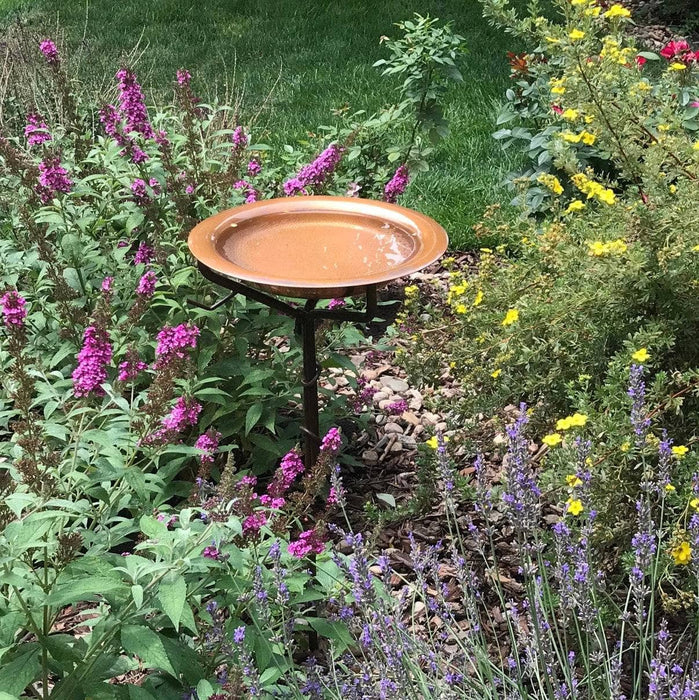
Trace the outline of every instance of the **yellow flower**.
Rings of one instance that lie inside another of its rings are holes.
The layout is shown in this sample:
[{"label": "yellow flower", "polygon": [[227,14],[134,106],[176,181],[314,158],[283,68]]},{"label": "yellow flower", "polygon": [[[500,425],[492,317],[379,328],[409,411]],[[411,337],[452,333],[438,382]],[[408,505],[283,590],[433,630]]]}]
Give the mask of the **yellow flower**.
[{"label": "yellow flower", "polygon": [[406,297],[413,297],[418,295],[419,289],[417,285],[411,285],[404,288],[404,292]]},{"label": "yellow flower", "polygon": [[565,93],[566,89],[564,84],[565,82],[565,78],[558,79],[552,78],[549,82],[551,88],[551,92],[554,94],[561,95]]},{"label": "yellow flower", "polygon": [[675,71],[682,71],[687,69],[687,67],[684,63],[674,62],[673,61],[668,68],[668,70]]},{"label": "yellow flower", "polygon": [[592,16],[596,17],[600,15],[601,11],[601,7],[597,6],[594,7],[586,8],[583,13],[587,16]]},{"label": "yellow flower", "polygon": [[692,553],[689,542],[683,541],[676,547],[671,550],[670,553],[676,565],[687,565],[691,561]]},{"label": "yellow flower", "polygon": [[566,88],[561,85],[557,85],[559,86],[556,86],[551,89],[551,93],[561,95],[565,93],[566,92]]},{"label": "yellow flower", "polygon": [[555,446],[561,443],[563,437],[558,433],[552,433],[547,435],[542,438],[542,442],[547,445],[551,447]]},{"label": "yellow flower", "polygon": [[497,379],[501,374],[503,369],[499,368],[497,369],[491,373],[491,377],[495,379]]},{"label": "yellow flower", "polygon": [[632,359],[636,362],[642,363],[647,361],[650,357],[649,352],[648,354],[647,348],[643,347],[638,350],[632,354]]},{"label": "yellow flower", "polygon": [[574,212],[580,211],[586,207],[585,203],[578,199],[574,199],[569,205],[565,211],[564,214],[568,215]]},{"label": "yellow flower", "polygon": [[669,131],[670,127],[669,125],[665,124],[659,124],[657,127],[658,130],[662,132],[666,132]]},{"label": "yellow flower", "polygon": [[693,145],[693,150],[695,150],[699,151],[699,141],[696,141]]},{"label": "yellow flower", "polygon": [[620,447],[621,453],[625,453],[629,451],[631,446],[629,441],[625,441]]},{"label": "yellow flower", "polygon": [[605,17],[610,19],[615,18],[627,18],[631,16],[630,11],[626,8],[619,4],[613,4],[604,14]]},{"label": "yellow flower", "polygon": [[592,115],[585,115],[584,118],[585,123],[588,124],[592,123],[595,119],[596,118]]},{"label": "yellow flower", "polygon": [[609,205],[613,205],[616,201],[615,194],[611,189],[604,188],[596,194],[598,200]]},{"label": "yellow flower", "polygon": [[648,91],[652,90],[652,86],[649,82],[645,81],[640,81],[640,82],[636,84],[636,88],[641,91]]},{"label": "yellow flower", "polygon": [[585,36],[585,32],[582,31],[578,29],[574,29],[568,34],[569,38],[573,41],[582,40]]},{"label": "yellow flower", "polygon": [[575,516],[579,515],[584,509],[583,505],[580,499],[574,499],[570,498],[566,503],[568,512]]},{"label": "yellow flower", "polygon": [[601,257],[607,255],[616,255],[625,253],[628,248],[627,244],[621,239],[616,239],[618,240],[607,242],[599,242],[601,241],[588,242],[589,254],[596,257]]},{"label": "yellow flower", "polygon": [[673,184],[671,184],[669,188],[669,192],[674,195],[677,191],[677,186]]},{"label": "yellow flower", "polygon": [[465,304],[461,303],[459,303],[455,308],[455,312],[460,315],[466,314],[468,309],[467,308]]},{"label": "yellow flower", "polygon": [[[436,450],[439,445],[438,441],[437,436],[433,436],[424,443],[432,449]],[[444,444],[449,441],[449,437],[444,435],[443,440]]]},{"label": "yellow flower", "polygon": [[589,145],[593,145],[596,139],[596,135],[586,131],[580,133],[580,138],[584,144]]},{"label": "yellow flower", "polygon": [[683,445],[676,445],[671,448],[672,452],[678,459],[682,459],[690,449]]},{"label": "yellow flower", "polygon": [[542,173],[537,177],[537,181],[543,184],[555,194],[558,195],[562,194],[563,188],[558,178],[550,174]]},{"label": "yellow flower", "polygon": [[581,414],[577,412],[570,417],[570,422],[571,426],[577,426],[581,427],[585,425],[588,419],[587,415]]},{"label": "yellow flower", "polygon": [[478,306],[482,303],[484,296],[483,291],[479,289],[473,302],[474,307]]},{"label": "yellow flower", "polygon": [[548,36],[546,36],[546,40],[551,43],[558,44],[556,43],[560,43],[560,39],[554,37]]},{"label": "yellow flower", "polygon": [[573,427],[581,427],[585,425],[588,419],[587,415],[576,413],[571,416],[558,420],[556,424],[556,430],[567,430]]},{"label": "yellow flower", "polygon": [[696,497],[691,500],[690,501],[689,505],[693,508],[699,510],[699,498]]},{"label": "yellow flower", "polygon": [[459,284],[457,285],[451,286],[449,291],[455,295],[462,295],[465,293],[467,286],[466,284]]},{"label": "yellow flower", "polygon": [[574,488],[581,486],[583,482],[577,475],[573,474],[566,476],[566,482],[569,487]]},{"label": "yellow flower", "polygon": [[572,143],[578,143],[581,139],[581,135],[573,133],[569,131],[564,131],[559,135],[566,141]]},{"label": "yellow flower", "polygon": [[506,314],[502,322],[502,326],[508,326],[518,321],[519,317],[519,311],[516,309],[509,309]]},{"label": "yellow flower", "polygon": [[575,109],[568,108],[561,114],[562,118],[568,121],[574,121],[578,119],[579,115],[579,111]]},{"label": "yellow flower", "polygon": [[673,485],[668,483],[668,484],[665,485],[665,488],[666,492],[672,492],[676,491],[676,487]]}]

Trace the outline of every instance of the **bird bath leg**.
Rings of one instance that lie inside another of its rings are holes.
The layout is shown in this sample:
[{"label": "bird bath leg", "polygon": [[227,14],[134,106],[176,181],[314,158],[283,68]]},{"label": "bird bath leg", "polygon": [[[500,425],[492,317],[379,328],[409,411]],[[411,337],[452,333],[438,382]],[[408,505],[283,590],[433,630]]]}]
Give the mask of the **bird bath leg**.
[{"label": "bird bath leg", "polygon": [[313,312],[316,305],[316,300],[308,300],[305,305],[303,313],[298,316],[303,353],[303,422],[302,431],[304,435],[304,461],[306,470],[311,469],[317,460],[320,445],[319,426],[318,381],[321,369],[317,362],[315,335],[315,316]]}]

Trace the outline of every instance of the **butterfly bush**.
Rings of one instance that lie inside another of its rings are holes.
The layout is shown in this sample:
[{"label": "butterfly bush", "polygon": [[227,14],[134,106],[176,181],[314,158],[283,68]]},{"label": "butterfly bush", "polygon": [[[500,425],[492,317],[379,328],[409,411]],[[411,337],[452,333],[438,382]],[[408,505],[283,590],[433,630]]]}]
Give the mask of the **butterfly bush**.
[{"label": "butterfly bush", "polygon": [[[30,693],[69,698],[119,689],[160,697],[165,683],[176,695],[236,695],[268,684],[269,675],[256,667],[254,616],[291,650],[313,625],[325,636],[326,612],[313,613],[317,590],[332,594],[334,569],[318,590],[312,555],[320,567],[331,566],[329,522],[346,500],[338,454],[343,439],[334,428],[325,436],[317,465],[305,465],[295,444],[299,416],[292,410],[301,356],[293,340],[289,353],[263,352],[273,338],[293,337],[293,324],[238,296],[212,311],[222,291],[200,276],[186,246],[187,235],[197,222],[231,206],[288,195],[284,184],[298,179],[294,194],[344,194],[350,186],[379,200],[399,163],[412,170],[426,149],[410,137],[412,115],[393,106],[376,115],[348,114],[311,143],[278,148],[261,142],[266,133],[248,121],[248,110],[199,99],[197,74],[182,67],[173,78],[174,103],[151,105],[137,70],[126,64],[106,77],[114,96],[107,104],[81,85],[68,53],[47,39],[27,49],[37,52],[45,100],[14,106],[0,136],[0,192],[7,224],[0,233],[0,546],[7,578],[0,586],[0,606],[8,623],[0,630],[2,691],[18,697]],[[97,610],[85,636],[55,633],[66,610]],[[143,645],[165,645],[173,666],[162,670]],[[339,397],[327,403],[324,419],[330,423],[345,410]],[[303,597],[294,614],[277,625],[279,610]],[[145,671],[137,689],[127,671],[141,664]],[[235,594],[229,582],[243,584]],[[321,357],[331,352],[320,342]]]}]

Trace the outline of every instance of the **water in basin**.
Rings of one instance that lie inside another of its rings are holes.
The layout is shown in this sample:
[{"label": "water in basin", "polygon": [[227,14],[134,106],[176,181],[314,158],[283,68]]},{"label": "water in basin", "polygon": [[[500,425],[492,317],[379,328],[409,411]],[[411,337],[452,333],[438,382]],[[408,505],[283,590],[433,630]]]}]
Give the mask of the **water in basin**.
[{"label": "water in basin", "polygon": [[337,212],[307,212],[300,211],[260,216],[242,221],[219,237],[218,244],[219,253],[235,264],[249,271],[279,279],[328,281],[349,280],[389,270],[401,264],[414,254],[417,244],[415,236],[410,231],[378,218],[356,214],[347,214],[338,216]]}]

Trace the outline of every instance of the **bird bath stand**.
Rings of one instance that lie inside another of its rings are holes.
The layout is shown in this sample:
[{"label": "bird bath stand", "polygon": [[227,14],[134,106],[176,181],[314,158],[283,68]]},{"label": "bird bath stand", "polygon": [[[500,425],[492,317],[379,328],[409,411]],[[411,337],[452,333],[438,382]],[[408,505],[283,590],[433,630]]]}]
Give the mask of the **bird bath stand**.
[{"label": "bird bath stand", "polygon": [[[304,463],[308,469],[315,463],[320,447],[317,385],[320,371],[316,356],[315,331],[317,319],[360,322],[370,322],[377,312],[377,287],[397,278],[416,272],[438,259],[446,250],[448,239],[444,229],[430,218],[408,209],[379,201],[342,197],[312,196],[265,200],[223,211],[199,223],[189,234],[188,244],[204,277],[232,292],[208,309],[217,308],[239,293],[295,319],[303,347],[303,403]],[[365,311],[316,308],[319,299],[366,295]],[[306,299],[305,306],[292,306],[279,296]]]}]

